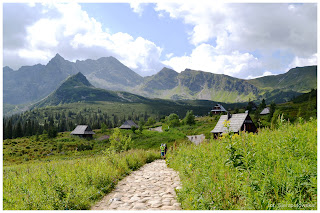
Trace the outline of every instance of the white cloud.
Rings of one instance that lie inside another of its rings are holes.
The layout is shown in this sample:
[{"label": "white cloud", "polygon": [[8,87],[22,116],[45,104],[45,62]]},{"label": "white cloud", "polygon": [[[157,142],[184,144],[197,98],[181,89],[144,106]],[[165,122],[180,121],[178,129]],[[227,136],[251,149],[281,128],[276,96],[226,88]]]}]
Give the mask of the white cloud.
[{"label": "white cloud", "polygon": [[174,54],[172,53],[168,53],[170,54],[166,54],[166,58],[168,59],[172,57]]},{"label": "white cloud", "polygon": [[171,18],[177,18],[182,19],[184,23],[192,25],[193,29],[190,35],[190,42],[196,46],[204,42],[216,42],[218,49],[225,50],[231,50],[248,51],[270,49],[287,49],[300,56],[313,54],[316,52],[317,30],[317,4],[312,4],[292,5],[284,4],[223,4],[212,1],[200,2],[202,3],[187,1],[189,2],[161,2],[157,3],[155,10],[160,13],[167,12]]},{"label": "white cloud", "polygon": [[[192,30],[189,34],[189,41],[195,48],[190,56],[186,56],[174,57],[163,62],[177,68],[181,71],[187,66],[194,69],[200,69],[216,73],[222,73],[244,78],[262,76],[270,71],[266,72],[266,69],[270,69],[274,72],[282,72],[287,70],[288,64],[285,64],[289,57],[295,57],[290,66],[297,64],[304,66],[315,62],[313,55],[316,53],[317,33],[317,4],[221,4],[213,1],[199,2],[161,2],[157,3],[155,9],[159,14],[163,14],[167,13],[172,19],[181,19],[184,23],[193,26]],[[281,58],[276,55],[276,52],[282,52]],[[209,43],[212,47],[207,47]]]},{"label": "white cloud", "polygon": [[266,76],[273,75],[273,73],[269,71],[265,71],[262,75],[258,76],[256,76],[250,75],[246,77],[246,79],[250,79],[263,77]]},{"label": "white cloud", "polygon": [[143,3],[142,3],[138,1],[134,1],[130,3],[130,7],[132,8],[134,12],[139,14],[139,16],[141,16],[144,10],[144,6],[147,4]]},{"label": "white cloud", "polygon": [[[293,67],[317,64],[316,52],[317,34],[317,4],[219,4],[212,1],[190,2],[170,2],[166,1],[157,3],[155,9],[160,16],[168,16],[174,19],[180,19],[186,24],[193,28],[187,35],[193,49],[191,54],[179,56],[174,53],[166,53],[164,62],[160,60],[165,47],[161,48],[155,43],[139,36],[135,38],[125,32],[111,33],[106,29],[102,29],[102,24],[87,14],[77,3],[61,4],[54,3],[46,4],[4,4],[4,28],[3,35],[4,51],[4,64],[16,69],[23,65],[32,65],[38,63],[46,64],[57,52],[68,60],[85,59],[94,59],[111,55],[117,58],[127,66],[142,75],[150,75],[160,71],[164,63],[179,72],[187,68],[225,74],[241,78],[256,77],[286,71]],[[139,15],[143,14],[145,3],[134,2],[129,5]],[[281,52],[281,57],[273,55],[277,51]]]},{"label": "white cloud", "polygon": [[295,56],[293,60],[290,64],[289,63],[288,70],[291,68],[300,67],[304,66],[317,65],[317,54],[315,54],[310,57],[304,58]]},{"label": "white cloud", "polygon": [[230,76],[241,77],[244,75],[248,75],[256,69],[261,69],[261,64],[257,58],[252,55],[248,53],[242,53],[235,51],[229,54],[220,54],[218,50],[214,47],[208,44],[203,43],[195,48],[189,56],[173,57],[168,60],[162,61],[165,64],[171,67],[175,70],[179,72],[183,71],[187,68],[192,69],[205,71],[214,73],[230,75]]},{"label": "white cloud", "polygon": [[[5,42],[4,54],[5,56],[4,63],[16,69],[23,65],[32,65],[36,62],[45,64],[57,53],[59,53],[68,60],[74,61],[78,59],[95,59],[111,55],[118,59],[127,66],[132,69],[143,75],[149,75],[154,73],[161,69],[162,65],[159,59],[161,55],[162,49],[152,42],[141,37],[134,38],[129,34],[122,32],[112,34],[107,31],[102,29],[102,25],[93,18],[89,17],[87,13],[82,10],[81,6],[75,3],[67,4],[51,4],[41,5],[41,11],[36,20],[28,25],[24,25],[25,31],[23,45],[13,48],[6,47]],[[22,64],[17,63],[17,56],[20,57]],[[33,6],[27,9],[32,10]],[[6,39],[10,36],[6,34]]]}]

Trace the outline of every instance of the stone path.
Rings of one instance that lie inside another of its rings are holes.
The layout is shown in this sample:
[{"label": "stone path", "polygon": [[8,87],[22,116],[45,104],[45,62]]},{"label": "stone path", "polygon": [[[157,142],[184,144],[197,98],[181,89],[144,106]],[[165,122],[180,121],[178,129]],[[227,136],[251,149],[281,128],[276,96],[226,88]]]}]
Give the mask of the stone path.
[{"label": "stone path", "polygon": [[131,174],[119,182],[114,191],[104,197],[102,200],[92,207],[92,210],[181,210],[180,203],[177,202],[176,197],[175,188],[181,188],[180,183],[180,179],[177,172],[172,169],[167,167],[165,160],[158,160],[145,165],[137,171],[132,172]]}]

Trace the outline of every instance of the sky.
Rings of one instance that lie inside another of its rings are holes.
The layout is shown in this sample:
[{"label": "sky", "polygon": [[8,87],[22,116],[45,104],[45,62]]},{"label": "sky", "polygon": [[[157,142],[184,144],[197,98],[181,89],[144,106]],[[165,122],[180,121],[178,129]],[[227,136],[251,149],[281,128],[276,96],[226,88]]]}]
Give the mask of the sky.
[{"label": "sky", "polygon": [[46,64],[58,53],[67,60],[71,61],[91,59],[112,56],[116,58],[128,67],[142,76],[149,76],[155,74],[164,67],[169,67],[178,72],[182,72],[187,68],[247,79],[286,72],[291,68],[299,66],[317,65],[317,5],[313,3],[294,4],[286,3],[220,3],[199,0],[199,1],[169,1],[150,3],[140,3],[136,1],[132,3],[55,3],[51,2],[41,3],[3,3],[3,66],[8,66],[15,70],[25,65]]}]

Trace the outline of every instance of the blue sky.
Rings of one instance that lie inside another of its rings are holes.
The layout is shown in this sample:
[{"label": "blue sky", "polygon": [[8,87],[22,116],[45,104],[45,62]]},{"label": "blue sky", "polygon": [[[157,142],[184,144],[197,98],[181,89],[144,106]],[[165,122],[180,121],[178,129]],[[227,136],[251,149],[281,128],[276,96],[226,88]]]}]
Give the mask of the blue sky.
[{"label": "blue sky", "polygon": [[245,79],[274,74],[283,73],[296,66],[317,65],[317,4],[247,4],[243,3],[233,4],[226,4],[206,1],[196,2],[189,2],[175,1],[167,2],[155,1],[155,3],[144,4],[134,3],[39,3],[35,4],[21,3],[3,3],[3,65],[17,69],[23,65],[46,64],[57,53],[70,61],[90,59],[97,59],[101,57],[114,56],[124,64],[142,76],[154,75],[165,66],[180,72],[187,68],[232,76]]},{"label": "blue sky", "polygon": [[188,25],[184,25],[181,19],[170,19],[167,15],[160,18],[157,12],[153,9],[155,5],[151,4],[144,5],[144,10],[142,14],[134,13],[130,5],[126,3],[94,4],[80,4],[85,11],[91,16],[103,24],[103,27],[109,29],[110,33],[127,32],[135,38],[140,36],[154,42],[163,49],[163,53],[161,59],[165,59],[166,54],[174,53],[180,55],[190,54],[192,50],[192,46],[189,43],[185,32],[191,31],[192,28]]}]

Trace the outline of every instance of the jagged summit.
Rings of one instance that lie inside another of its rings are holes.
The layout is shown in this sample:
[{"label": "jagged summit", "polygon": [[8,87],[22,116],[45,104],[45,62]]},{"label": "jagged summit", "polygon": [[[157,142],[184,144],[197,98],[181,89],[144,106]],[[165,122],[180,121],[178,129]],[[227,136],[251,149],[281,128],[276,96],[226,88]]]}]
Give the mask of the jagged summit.
[{"label": "jagged summit", "polygon": [[78,73],[74,75],[69,77],[60,87],[60,88],[63,87],[93,87],[93,86],[81,72],[78,72]]},{"label": "jagged summit", "polygon": [[164,67],[156,74],[163,73],[178,73],[176,71],[170,68]]}]

